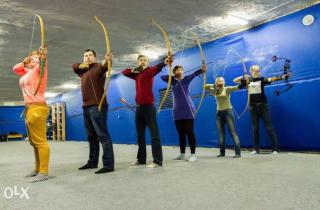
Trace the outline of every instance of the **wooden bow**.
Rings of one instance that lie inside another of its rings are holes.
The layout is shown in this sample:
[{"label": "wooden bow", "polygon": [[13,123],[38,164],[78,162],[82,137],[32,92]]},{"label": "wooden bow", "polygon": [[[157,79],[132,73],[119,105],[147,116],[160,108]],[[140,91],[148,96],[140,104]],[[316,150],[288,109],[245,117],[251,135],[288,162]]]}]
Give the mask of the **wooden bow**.
[{"label": "wooden bow", "polygon": [[[98,110],[101,111],[102,105],[106,97],[107,91],[110,83],[111,71],[111,64],[110,60],[107,60],[108,70],[107,74],[106,75],[106,83],[104,88],[104,92],[101,98],[98,106]],[[107,29],[100,19],[96,16],[94,16],[96,21],[99,23],[104,33],[105,39],[106,49],[108,55],[111,51],[110,43],[109,34]]]},{"label": "wooden bow", "polygon": [[[249,106],[250,102],[250,101],[249,84],[247,79],[248,77],[247,69],[245,63],[244,59],[236,52],[232,50],[229,50],[228,54],[229,56],[229,53],[232,53],[238,57],[242,63],[244,73],[243,77],[244,76],[246,82],[247,96],[247,100],[246,105],[243,111],[238,115],[236,111],[234,110],[236,115],[239,120],[242,116],[247,110]],[[224,71],[225,73],[225,68]],[[223,74],[224,76],[224,73]]]},{"label": "wooden bow", "polygon": [[[167,50],[167,55],[169,58],[172,54],[172,50],[169,38],[167,33],[162,26],[157,23],[152,17],[151,19],[151,23],[157,27],[158,28],[159,28],[163,35],[164,39],[166,43]],[[168,95],[170,89],[173,72],[172,69],[172,64],[171,62],[168,64],[169,68],[169,75],[167,87],[165,92],[159,105],[158,109],[158,113],[160,112],[163,105]]]},{"label": "wooden bow", "polygon": [[40,69],[40,74],[38,84],[34,93],[34,96],[36,96],[38,92],[41,85],[42,80],[43,76],[45,63],[46,61],[44,55],[44,49],[46,44],[45,43],[45,30],[43,21],[41,16],[39,15],[35,15],[39,21],[40,26],[41,38],[41,52]]},{"label": "wooden bow", "polygon": [[[204,98],[206,90],[205,91],[206,79],[206,73],[207,72],[203,73],[203,84],[201,98],[197,108],[195,114],[196,115],[200,108]],[[192,33],[196,43],[197,43],[197,44],[199,48],[202,61],[202,65],[205,65],[206,63],[205,58],[201,44],[196,34],[194,33]]]}]

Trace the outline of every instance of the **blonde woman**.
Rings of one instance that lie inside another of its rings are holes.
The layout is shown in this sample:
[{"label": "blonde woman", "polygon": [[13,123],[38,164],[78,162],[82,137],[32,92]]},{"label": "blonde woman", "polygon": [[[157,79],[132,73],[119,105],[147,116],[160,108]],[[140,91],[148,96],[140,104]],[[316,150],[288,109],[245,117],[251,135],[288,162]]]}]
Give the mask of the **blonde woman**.
[{"label": "blonde woman", "polygon": [[[45,100],[45,93],[47,82],[47,63],[46,59],[47,49],[46,47],[43,49],[39,49],[39,51],[33,51],[21,62],[17,64],[13,67],[13,70],[20,78],[19,84],[23,94],[25,106],[25,112],[26,122],[30,143],[34,149],[35,161],[35,169],[30,173],[25,176],[31,178],[28,182],[38,182],[48,180],[48,170],[50,153],[50,149],[47,141],[46,132],[46,122],[49,110]],[[41,69],[43,70],[43,74],[39,88],[37,87],[40,80],[40,75]],[[41,68],[40,60],[44,58],[43,66]]]},{"label": "blonde woman", "polygon": [[225,157],[225,128],[226,124],[235,145],[235,153],[234,158],[240,158],[241,156],[240,147],[240,143],[239,138],[237,134],[234,121],[235,121],[234,112],[233,114],[232,106],[230,102],[230,93],[231,93],[242,88],[242,85],[232,86],[225,86],[225,81],[223,77],[217,77],[214,84],[209,84],[205,85],[206,90],[210,91],[214,95],[216,99],[217,105],[216,119],[216,123],[219,133],[219,139],[220,153],[217,157]]}]

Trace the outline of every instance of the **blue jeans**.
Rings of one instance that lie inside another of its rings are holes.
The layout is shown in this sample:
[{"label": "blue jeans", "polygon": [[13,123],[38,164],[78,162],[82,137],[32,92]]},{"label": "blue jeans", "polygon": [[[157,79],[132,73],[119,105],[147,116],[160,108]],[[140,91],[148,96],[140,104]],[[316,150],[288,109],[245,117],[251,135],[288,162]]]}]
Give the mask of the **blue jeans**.
[{"label": "blue jeans", "polygon": [[220,153],[221,155],[225,155],[225,125],[227,125],[229,132],[235,144],[235,153],[238,155],[240,155],[240,143],[239,138],[236,132],[234,120],[235,120],[234,115],[232,109],[228,109],[226,110],[218,110],[216,114],[216,123],[219,133],[219,139]]},{"label": "blue jeans", "polygon": [[272,151],[278,151],[278,143],[277,136],[273,128],[271,120],[271,115],[268,106],[268,104],[264,104],[260,103],[262,104],[254,104],[250,105],[250,109],[251,115],[253,134],[254,142],[254,148],[259,154],[259,119],[261,118],[264,122],[267,131],[272,141]]},{"label": "blue jeans", "polygon": [[102,145],[103,153],[102,159],[103,163],[103,167],[112,170],[114,169],[114,157],[112,141],[108,131],[106,123],[107,119],[107,114],[108,106],[102,107],[101,111],[98,111],[98,106],[83,107],[84,122],[87,134],[87,138],[89,143],[89,159],[87,164],[91,166],[97,166],[99,157],[99,141]]}]

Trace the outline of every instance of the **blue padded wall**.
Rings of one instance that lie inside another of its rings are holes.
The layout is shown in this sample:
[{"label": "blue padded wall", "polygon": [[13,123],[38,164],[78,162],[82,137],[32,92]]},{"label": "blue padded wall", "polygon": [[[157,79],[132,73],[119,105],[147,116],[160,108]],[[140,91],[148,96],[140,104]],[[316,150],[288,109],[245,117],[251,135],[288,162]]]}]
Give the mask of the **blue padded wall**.
[{"label": "blue padded wall", "polygon": [[0,134],[7,134],[10,132],[16,132],[21,134],[26,135],[26,128],[24,118],[25,117],[20,114],[22,114],[24,110],[24,106],[0,106]]}]

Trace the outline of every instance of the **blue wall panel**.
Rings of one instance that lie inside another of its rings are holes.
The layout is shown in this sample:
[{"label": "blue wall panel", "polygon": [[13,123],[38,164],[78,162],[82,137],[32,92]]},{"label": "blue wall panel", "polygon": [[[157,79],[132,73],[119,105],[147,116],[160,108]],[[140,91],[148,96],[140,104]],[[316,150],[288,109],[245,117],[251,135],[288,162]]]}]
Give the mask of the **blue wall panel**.
[{"label": "blue wall panel", "polygon": [[25,117],[20,115],[24,112],[24,106],[1,106],[0,109],[0,134],[7,134],[10,132],[16,132],[21,134],[26,135],[26,128],[24,118]]}]

